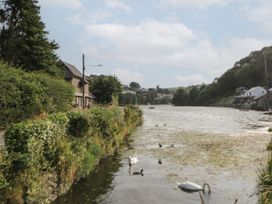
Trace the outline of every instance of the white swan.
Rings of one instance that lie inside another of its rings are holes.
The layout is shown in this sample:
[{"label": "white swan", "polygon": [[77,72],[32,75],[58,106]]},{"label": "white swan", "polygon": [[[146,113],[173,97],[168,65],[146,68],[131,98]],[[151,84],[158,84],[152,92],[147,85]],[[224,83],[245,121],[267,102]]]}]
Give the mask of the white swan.
[{"label": "white swan", "polygon": [[211,193],[210,185],[208,183],[204,183],[202,187],[199,185],[189,181],[185,181],[187,182],[180,183],[176,182],[177,184],[177,188],[179,188],[184,191],[191,192],[197,192],[204,191],[202,192],[206,193],[205,188],[206,186],[208,189],[207,193]]},{"label": "white swan", "polygon": [[128,157],[129,161],[129,166],[131,166],[137,163],[138,162],[138,158],[136,157],[132,157],[130,156]]}]

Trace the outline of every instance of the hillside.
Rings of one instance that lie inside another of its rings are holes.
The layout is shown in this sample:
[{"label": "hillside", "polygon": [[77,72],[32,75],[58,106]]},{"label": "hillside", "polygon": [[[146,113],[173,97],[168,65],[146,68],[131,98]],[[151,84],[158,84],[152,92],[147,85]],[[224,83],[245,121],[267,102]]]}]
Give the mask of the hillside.
[{"label": "hillside", "polygon": [[[196,86],[197,93],[193,100],[189,100],[190,103],[184,105],[211,105],[216,103],[225,98],[235,95],[235,89],[239,87],[243,87],[250,88],[256,86],[266,86],[264,63],[264,59],[263,52],[272,52],[272,46],[266,47],[261,50],[252,52],[246,57],[236,62],[233,67],[224,73],[221,77],[217,78],[210,84],[204,87],[199,88],[199,86]],[[272,73],[272,53],[270,53],[267,58],[267,63],[269,79],[271,79]],[[271,88],[271,80],[269,80],[270,86]]]}]

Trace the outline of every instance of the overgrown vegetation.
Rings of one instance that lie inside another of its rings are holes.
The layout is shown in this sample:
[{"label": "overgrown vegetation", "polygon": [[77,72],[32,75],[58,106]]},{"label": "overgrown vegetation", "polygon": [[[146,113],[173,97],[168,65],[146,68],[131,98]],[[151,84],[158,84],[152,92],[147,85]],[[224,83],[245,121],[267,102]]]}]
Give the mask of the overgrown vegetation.
[{"label": "overgrown vegetation", "polygon": [[260,197],[260,204],[271,204],[272,202],[272,142],[271,141],[267,148],[268,152],[269,150],[270,157],[269,155],[269,160],[266,168],[261,172],[260,177],[259,185]]},{"label": "overgrown vegetation", "polygon": [[0,97],[0,127],[4,127],[13,122],[17,122],[26,119],[30,118],[36,115],[44,112],[49,113],[64,111],[66,111],[70,109],[74,96],[74,87],[63,80],[53,78],[45,74],[39,73],[33,73],[25,72],[19,69],[16,69],[4,63],[0,62],[0,88],[1,92]]},{"label": "overgrown vegetation", "polygon": [[116,149],[127,135],[138,125],[142,124],[142,113],[140,109],[136,107],[131,106],[123,109],[117,107],[103,108],[94,108],[85,112],[75,113],[71,112],[54,114],[42,120],[30,120],[13,125],[9,127],[5,135],[5,147],[0,155],[0,201],[4,203],[49,203],[59,195],[67,191],[76,180],[89,174],[102,156],[113,154]]}]

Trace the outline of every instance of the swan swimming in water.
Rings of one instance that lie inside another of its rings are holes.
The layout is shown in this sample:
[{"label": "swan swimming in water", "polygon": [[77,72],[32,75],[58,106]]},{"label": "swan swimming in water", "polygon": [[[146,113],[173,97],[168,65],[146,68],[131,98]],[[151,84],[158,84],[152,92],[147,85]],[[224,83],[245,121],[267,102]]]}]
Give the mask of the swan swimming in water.
[{"label": "swan swimming in water", "polygon": [[128,158],[129,162],[129,166],[131,166],[137,163],[138,162],[138,158],[137,157],[133,157],[129,156]]},{"label": "swan swimming in water", "polygon": [[176,182],[177,184],[177,188],[179,188],[184,191],[189,192],[198,192],[202,191],[202,192],[206,193],[205,187],[209,188],[208,189],[208,191],[206,191],[210,194],[211,193],[211,189],[209,184],[208,183],[204,183],[202,187],[199,185],[189,181],[185,181],[187,182],[181,183]]},{"label": "swan swimming in water", "polygon": [[[186,192],[199,192],[200,197],[201,201],[201,204],[205,204],[205,199],[204,201],[203,193],[206,193],[205,187],[209,188],[208,189],[208,194],[212,193],[211,192],[211,189],[209,184],[208,183],[204,183],[202,187],[199,185],[189,181],[185,181],[187,182],[181,183],[176,182],[177,184],[177,185],[176,189],[180,188],[182,190]],[[238,199],[236,198],[234,202],[234,204],[237,204],[238,203]]]}]

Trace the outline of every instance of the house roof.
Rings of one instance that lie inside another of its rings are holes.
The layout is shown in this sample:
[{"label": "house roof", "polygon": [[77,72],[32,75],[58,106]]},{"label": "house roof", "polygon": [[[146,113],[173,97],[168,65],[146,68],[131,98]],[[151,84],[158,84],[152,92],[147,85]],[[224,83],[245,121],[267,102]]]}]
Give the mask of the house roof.
[{"label": "house roof", "polygon": [[255,87],[254,87],[248,90],[246,93],[248,92],[248,93],[253,91],[256,90],[260,89],[261,90],[266,90],[262,87],[259,86]]},{"label": "house roof", "polygon": [[63,63],[66,67],[66,68],[70,70],[74,76],[81,78],[82,78],[82,74],[75,66],[64,61],[62,61]]}]

